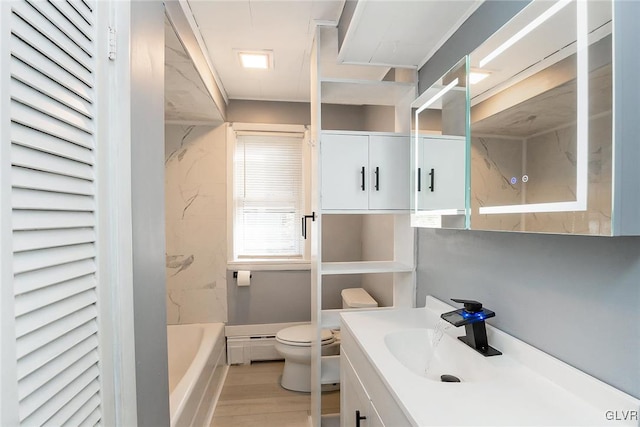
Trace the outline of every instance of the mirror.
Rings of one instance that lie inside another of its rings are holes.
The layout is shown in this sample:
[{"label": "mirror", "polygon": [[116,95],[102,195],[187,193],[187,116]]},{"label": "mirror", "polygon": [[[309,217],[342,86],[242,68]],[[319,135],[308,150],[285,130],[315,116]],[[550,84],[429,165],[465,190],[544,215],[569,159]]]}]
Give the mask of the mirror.
[{"label": "mirror", "polygon": [[468,179],[469,147],[468,134],[469,98],[467,79],[468,69],[468,57],[465,57],[447,72],[418,98],[412,104],[412,216],[412,226],[417,227],[444,228],[466,228],[468,223]]},{"label": "mirror", "polygon": [[470,114],[471,166],[470,229],[558,233],[609,235],[611,231],[612,157],[612,3],[607,1],[534,1],[470,55]]}]

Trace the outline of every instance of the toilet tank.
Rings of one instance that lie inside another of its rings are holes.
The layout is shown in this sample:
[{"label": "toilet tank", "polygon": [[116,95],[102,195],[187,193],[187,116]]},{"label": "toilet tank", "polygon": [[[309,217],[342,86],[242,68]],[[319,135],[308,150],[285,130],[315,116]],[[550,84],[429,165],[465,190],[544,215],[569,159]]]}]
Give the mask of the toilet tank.
[{"label": "toilet tank", "polygon": [[367,291],[362,288],[348,288],[341,291],[342,301],[342,308],[364,308],[377,307],[378,303],[371,296]]}]

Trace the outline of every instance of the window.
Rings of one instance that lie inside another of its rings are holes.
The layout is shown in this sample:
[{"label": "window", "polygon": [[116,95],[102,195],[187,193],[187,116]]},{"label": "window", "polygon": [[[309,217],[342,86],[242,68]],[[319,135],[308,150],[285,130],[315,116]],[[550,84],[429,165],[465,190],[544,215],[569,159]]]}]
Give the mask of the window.
[{"label": "window", "polygon": [[252,259],[304,259],[304,241],[301,236],[301,219],[304,207],[303,150],[304,133],[280,133],[236,132],[236,141],[233,164],[233,251],[235,260]]}]

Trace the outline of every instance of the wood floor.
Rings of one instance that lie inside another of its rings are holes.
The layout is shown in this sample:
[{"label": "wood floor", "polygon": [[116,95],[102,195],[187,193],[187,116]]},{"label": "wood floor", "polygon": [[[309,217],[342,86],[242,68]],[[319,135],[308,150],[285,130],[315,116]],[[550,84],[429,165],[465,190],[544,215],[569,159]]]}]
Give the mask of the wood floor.
[{"label": "wood floor", "polygon": [[[280,387],[279,380],[285,362],[277,361],[275,362],[255,362],[250,365],[238,365],[230,366],[210,427],[308,427],[310,411],[310,394],[290,391]],[[322,413],[339,413],[339,391],[323,393],[322,402]]]}]

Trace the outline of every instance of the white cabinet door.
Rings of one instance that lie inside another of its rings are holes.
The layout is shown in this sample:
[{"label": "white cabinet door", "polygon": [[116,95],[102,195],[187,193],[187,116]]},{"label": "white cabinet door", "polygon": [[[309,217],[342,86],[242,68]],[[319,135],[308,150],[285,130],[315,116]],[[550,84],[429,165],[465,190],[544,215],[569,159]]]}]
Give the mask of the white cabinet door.
[{"label": "white cabinet door", "polygon": [[321,209],[352,210],[363,210],[368,209],[368,182],[369,170],[368,147],[369,139],[368,135],[323,134],[321,138]]},{"label": "white cabinet door", "polygon": [[420,168],[420,181],[418,197],[419,202],[418,210],[445,209],[465,209],[465,138],[452,136],[426,136],[421,138],[420,155],[422,161]]},{"label": "white cabinet door", "polygon": [[369,209],[378,210],[408,210],[410,206],[410,174],[409,170],[410,160],[410,145],[408,136],[394,136],[372,135],[369,139],[369,160],[370,182]]},{"label": "white cabinet door", "polygon": [[343,353],[341,357],[341,421],[340,423],[341,427],[384,427],[382,420],[375,409],[363,385],[357,375],[347,356]]}]

